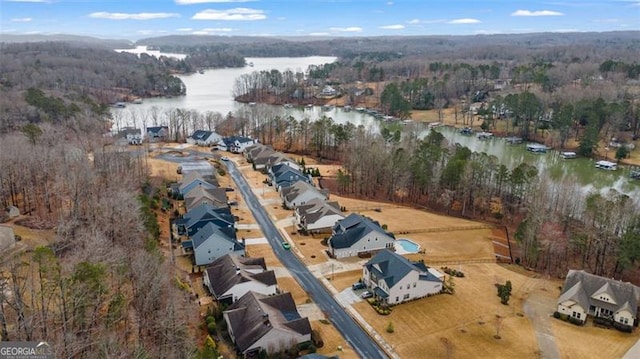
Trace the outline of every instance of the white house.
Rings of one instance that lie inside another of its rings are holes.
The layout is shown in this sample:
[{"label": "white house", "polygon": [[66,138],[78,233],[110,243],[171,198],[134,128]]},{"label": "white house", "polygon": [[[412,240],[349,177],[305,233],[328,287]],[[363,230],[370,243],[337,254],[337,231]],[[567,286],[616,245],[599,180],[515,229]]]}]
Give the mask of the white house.
[{"label": "white house", "polygon": [[269,354],[276,353],[311,340],[311,328],[308,318],[302,318],[298,312],[293,298],[290,293],[286,293],[270,296],[253,292],[249,292],[227,308],[223,313],[223,317],[227,325],[229,335],[237,347],[238,351],[246,356],[259,353],[262,349]]},{"label": "white house", "polygon": [[440,293],[443,288],[443,283],[444,275],[432,268],[427,267],[423,262],[412,262],[388,249],[379,252],[363,266],[363,282],[369,288],[377,299],[387,304],[392,305]]},{"label": "white house", "polygon": [[329,251],[332,257],[337,258],[342,258],[375,253],[386,248],[394,248],[395,237],[381,228],[379,224],[368,218],[358,214],[352,213],[347,217],[337,222],[333,228],[332,235],[328,240]]},{"label": "white house", "polygon": [[146,130],[146,134],[149,141],[150,142],[152,142],[163,141],[167,139],[169,135],[169,130],[168,126],[157,126],[153,127],[147,127]]},{"label": "white house", "polygon": [[197,130],[187,139],[187,143],[194,144],[201,146],[212,146],[217,144],[223,137],[213,131]]},{"label": "white house", "polygon": [[292,209],[305,204],[314,199],[327,200],[329,197],[328,191],[318,189],[310,183],[303,181],[298,181],[287,187],[281,189],[280,194],[282,200],[285,207],[289,209]]},{"label": "white house", "polygon": [[267,295],[275,295],[277,291],[277,282],[274,270],[267,270],[264,258],[253,258],[241,257],[227,254],[213,261],[205,270],[203,274],[203,282],[215,299],[220,302],[224,302],[233,303],[248,292],[251,291]]},{"label": "white house", "polygon": [[229,137],[222,138],[217,144],[219,150],[226,151],[234,153],[242,153],[248,147],[258,143],[259,140],[241,136],[233,136]]},{"label": "white house", "polygon": [[319,199],[312,199],[304,204],[296,207],[294,215],[295,215],[296,223],[301,230],[308,232],[317,233],[330,232],[336,223],[340,220],[344,219],[345,215],[341,211],[338,202],[330,202]]},{"label": "white house", "polygon": [[241,255],[245,255],[244,244],[239,242],[236,238],[235,232],[235,228],[231,227],[225,227],[221,228],[213,223],[208,223],[202,227],[187,241],[182,242],[183,248],[188,249],[192,249],[194,254],[195,265],[206,265],[211,263],[215,260],[227,254]]},{"label": "white house", "polygon": [[557,311],[572,317],[584,323],[588,316],[607,318],[625,326],[636,326],[637,320],[638,304],[640,300],[640,287],[632,284],[594,275],[581,270],[569,270],[562,288],[562,292],[557,302]]}]

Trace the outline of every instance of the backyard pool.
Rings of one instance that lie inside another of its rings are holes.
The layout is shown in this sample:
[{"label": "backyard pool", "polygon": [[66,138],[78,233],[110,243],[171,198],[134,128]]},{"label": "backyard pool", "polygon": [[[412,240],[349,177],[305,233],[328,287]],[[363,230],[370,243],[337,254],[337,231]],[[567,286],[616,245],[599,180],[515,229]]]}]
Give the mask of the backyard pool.
[{"label": "backyard pool", "polygon": [[408,239],[397,239],[394,244],[396,252],[396,253],[401,254],[418,253],[420,249],[420,245]]}]

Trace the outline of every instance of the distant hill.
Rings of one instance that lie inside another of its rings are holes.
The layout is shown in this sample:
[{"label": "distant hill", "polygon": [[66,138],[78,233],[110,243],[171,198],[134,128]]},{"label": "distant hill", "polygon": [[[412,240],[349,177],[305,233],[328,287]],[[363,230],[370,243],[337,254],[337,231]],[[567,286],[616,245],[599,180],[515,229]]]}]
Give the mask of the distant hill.
[{"label": "distant hill", "polygon": [[0,37],[0,43],[13,43],[36,42],[64,42],[75,43],[76,45],[85,44],[93,46],[93,47],[98,46],[114,49],[123,48],[128,48],[132,47],[132,41],[121,39],[105,39],[86,36],[62,34],[47,35],[37,34],[26,35],[6,34],[2,34]]},{"label": "distant hill", "polygon": [[341,37],[337,38],[293,37],[269,37],[231,36],[175,35],[142,39],[136,42],[137,45],[146,45],[166,51],[179,51],[189,53],[191,48],[206,47],[220,51],[231,51],[247,57],[296,56],[327,55],[352,58],[369,53],[393,53],[405,56],[426,56],[432,59],[451,58],[473,58],[487,60],[511,60],[520,56],[525,52],[544,58],[549,56],[549,52],[556,53],[574,49],[586,54],[615,53],[632,62],[640,49],[640,31],[622,31],[616,32],[552,33],[508,34],[453,36],[446,35],[432,36]]}]

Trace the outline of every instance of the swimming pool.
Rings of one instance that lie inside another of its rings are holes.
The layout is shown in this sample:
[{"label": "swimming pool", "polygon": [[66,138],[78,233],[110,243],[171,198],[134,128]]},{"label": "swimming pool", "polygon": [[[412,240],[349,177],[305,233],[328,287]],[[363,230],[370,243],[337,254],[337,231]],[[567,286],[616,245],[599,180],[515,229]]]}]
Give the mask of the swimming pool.
[{"label": "swimming pool", "polygon": [[394,244],[396,251],[396,253],[400,254],[417,253],[418,253],[420,249],[420,245],[408,239],[397,239]]}]

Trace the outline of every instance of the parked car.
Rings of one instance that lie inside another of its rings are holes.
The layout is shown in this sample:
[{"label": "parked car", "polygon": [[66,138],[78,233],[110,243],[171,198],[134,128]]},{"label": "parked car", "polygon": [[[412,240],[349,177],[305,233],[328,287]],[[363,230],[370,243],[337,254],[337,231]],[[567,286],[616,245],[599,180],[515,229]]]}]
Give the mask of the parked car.
[{"label": "parked car", "polygon": [[229,159],[227,156],[223,156],[222,155],[221,160],[226,161],[230,160]]},{"label": "parked car", "polygon": [[373,293],[369,291],[367,291],[363,292],[361,295],[360,294],[361,298],[365,299],[373,297]]},{"label": "parked car", "polygon": [[289,243],[285,241],[284,242],[283,240],[282,245],[285,250],[289,250],[291,247]]},{"label": "parked car", "polygon": [[227,192],[231,192],[235,191],[235,189],[231,187],[226,187],[225,190]]},{"label": "parked car", "polygon": [[352,287],[353,290],[358,290],[366,288],[365,284],[361,282],[357,282],[353,284]]}]

